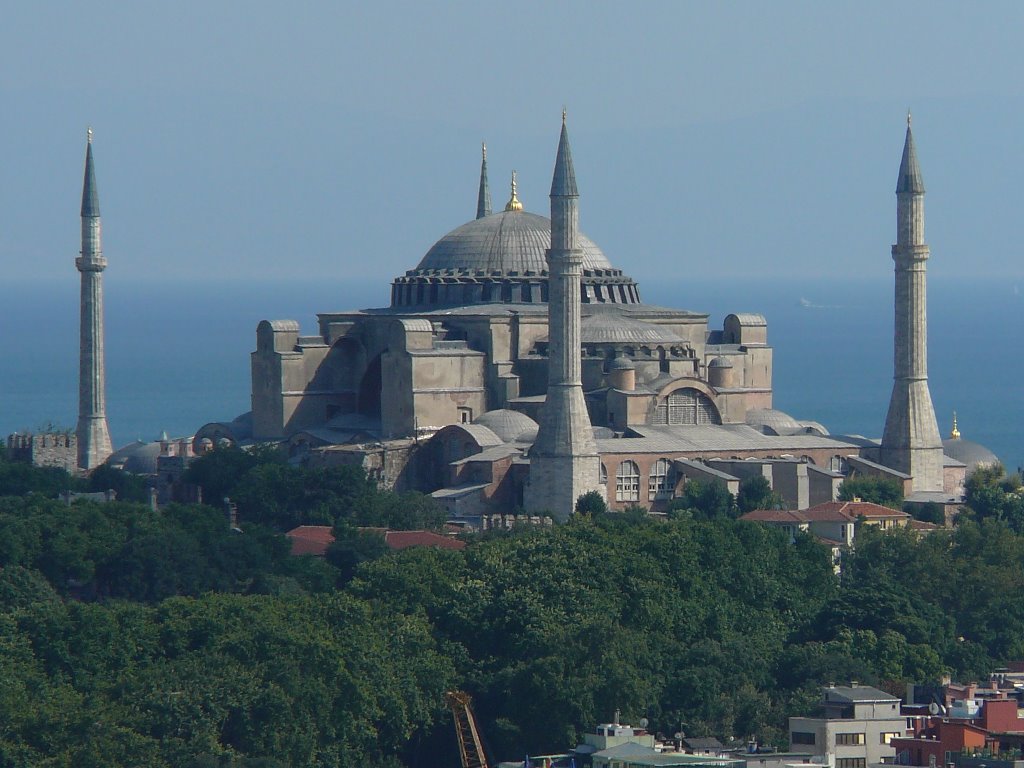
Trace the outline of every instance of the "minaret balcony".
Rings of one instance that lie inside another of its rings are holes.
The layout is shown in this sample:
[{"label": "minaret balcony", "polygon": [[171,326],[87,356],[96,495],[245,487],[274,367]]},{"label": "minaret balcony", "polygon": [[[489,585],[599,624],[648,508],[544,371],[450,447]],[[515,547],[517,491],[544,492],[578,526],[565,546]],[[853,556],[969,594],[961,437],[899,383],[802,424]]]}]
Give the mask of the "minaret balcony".
[{"label": "minaret balcony", "polygon": [[77,257],[75,261],[76,268],[81,272],[102,272],[107,266],[107,260],[102,256],[92,256],[90,257]]}]

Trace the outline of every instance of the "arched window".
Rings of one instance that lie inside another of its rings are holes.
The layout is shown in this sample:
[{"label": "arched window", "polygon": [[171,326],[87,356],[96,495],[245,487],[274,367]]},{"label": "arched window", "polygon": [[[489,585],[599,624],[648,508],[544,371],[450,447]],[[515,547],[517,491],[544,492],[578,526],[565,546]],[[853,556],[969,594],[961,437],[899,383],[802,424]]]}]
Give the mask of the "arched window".
[{"label": "arched window", "polygon": [[620,502],[627,501],[639,501],[639,470],[637,464],[629,459],[620,463],[617,470],[616,493],[616,501]]},{"label": "arched window", "polygon": [[606,466],[602,463],[600,464],[599,479],[601,485],[607,485],[608,479],[608,475]]},{"label": "arched window", "polygon": [[670,498],[674,487],[674,474],[671,463],[668,459],[660,458],[652,466],[649,478],[648,497],[650,501],[661,500]]},{"label": "arched window", "polygon": [[720,424],[721,420],[713,402],[706,395],[692,388],[683,388],[670,394],[660,402],[655,411],[653,425],[681,425]]}]

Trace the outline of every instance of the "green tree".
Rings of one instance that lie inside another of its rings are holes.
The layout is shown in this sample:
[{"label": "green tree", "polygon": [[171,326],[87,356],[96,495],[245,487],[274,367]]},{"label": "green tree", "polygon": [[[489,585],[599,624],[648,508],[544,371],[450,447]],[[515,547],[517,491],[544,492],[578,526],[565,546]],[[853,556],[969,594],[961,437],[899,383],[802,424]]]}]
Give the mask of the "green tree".
[{"label": "green tree", "polygon": [[575,506],[575,514],[584,516],[595,517],[607,514],[608,508],[606,501],[599,491],[593,490],[581,495],[577,500]]},{"label": "green tree", "polygon": [[852,501],[857,499],[882,505],[895,509],[900,509],[903,503],[903,494],[901,486],[895,479],[879,477],[850,475],[839,487],[839,499],[843,501]]},{"label": "green tree", "polygon": [[757,474],[744,479],[740,482],[736,502],[737,507],[740,514],[745,514],[756,509],[782,509],[784,505],[781,495],[773,491],[769,482],[763,475]]},{"label": "green tree", "polygon": [[691,480],[684,485],[681,495],[671,501],[668,510],[669,516],[678,516],[682,513],[687,513],[698,519],[732,518],[736,516],[736,506],[734,497],[728,491],[724,483],[717,481],[706,482]]}]

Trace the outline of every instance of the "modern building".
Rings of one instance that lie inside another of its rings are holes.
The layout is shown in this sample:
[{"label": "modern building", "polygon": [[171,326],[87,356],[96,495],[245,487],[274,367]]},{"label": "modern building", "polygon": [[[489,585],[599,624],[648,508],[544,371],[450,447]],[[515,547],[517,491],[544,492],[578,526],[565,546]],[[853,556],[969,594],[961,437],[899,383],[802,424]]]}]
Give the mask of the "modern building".
[{"label": "modern building", "polygon": [[875,688],[852,683],[848,686],[828,686],[823,691],[821,717],[793,717],[789,719],[790,748],[811,751],[816,755],[815,761],[839,768],[866,768],[886,761],[891,762],[897,752],[890,742],[906,733],[906,722],[900,711],[900,699]]}]

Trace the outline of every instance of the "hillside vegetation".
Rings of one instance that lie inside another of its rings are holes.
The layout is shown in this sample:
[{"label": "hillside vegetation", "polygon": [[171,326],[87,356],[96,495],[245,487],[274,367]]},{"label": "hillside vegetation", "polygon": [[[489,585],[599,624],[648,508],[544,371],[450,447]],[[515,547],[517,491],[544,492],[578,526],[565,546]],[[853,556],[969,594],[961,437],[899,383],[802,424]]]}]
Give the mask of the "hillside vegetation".
[{"label": "hillside vegetation", "polygon": [[[978,679],[996,662],[1024,656],[1024,540],[997,510],[918,541],[910,533],[862,530],[838,580],[826,549],[807,537],[791,545],[776,531],[723,516],[686,514],[665,522],[630,513],[577,517],[565,525],[477,537],[462,551],[353,546],[353,526],[369,522],[419,527],[440,519],[427,498],[376,493],[358,473],[323,470],[318,480],[270,459],[215,475],[239,503],[240,534],[231,532],[221,510],[175,504],[156,513],[141,504],[79,502],[70,507],[39,493],[0,497],[0,766],[448,766],[457,764],[454,734],[441,694],[452,687],[470,690],[491,756],[506,759],[572,746],[579,733],[620,709],[627,721],[647,717],[656,731],[725,736],[754,734],[783,745],[786,717],[811,711],[822,683],[855,679],[891,688],[949,673]],[[281,528],[314,519],[334,524],[341,540],[326,560],[290,557]],[[992,476],[996,509],[1012,508],[1006,478]],[[0,495],[4,477],[26,473],[0,461]],[[262,492],[245,498],[246,484],[262,477]]]}]

